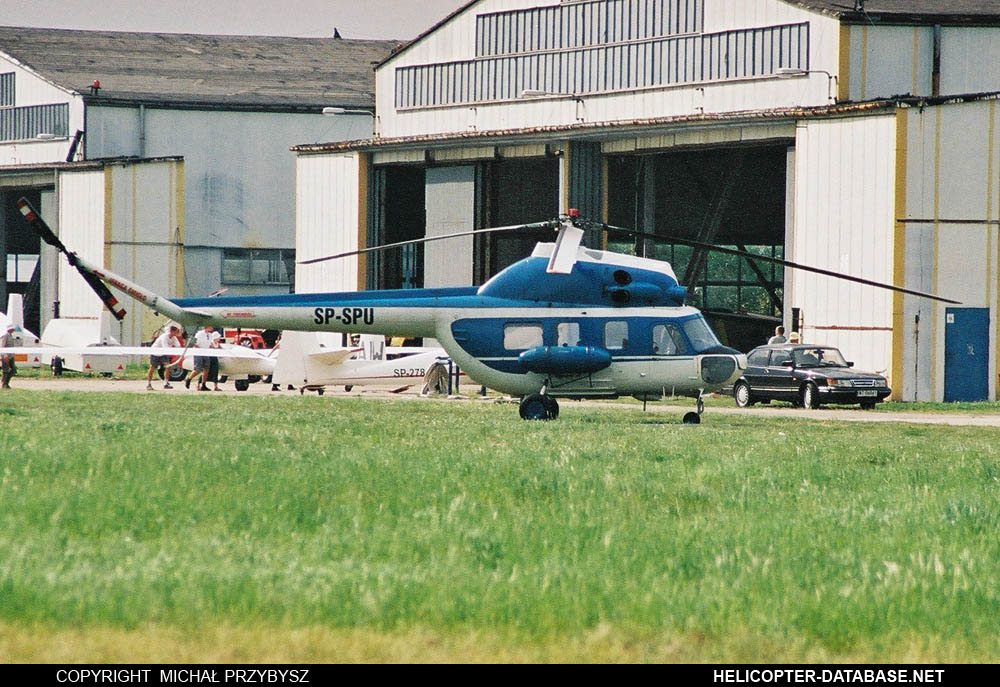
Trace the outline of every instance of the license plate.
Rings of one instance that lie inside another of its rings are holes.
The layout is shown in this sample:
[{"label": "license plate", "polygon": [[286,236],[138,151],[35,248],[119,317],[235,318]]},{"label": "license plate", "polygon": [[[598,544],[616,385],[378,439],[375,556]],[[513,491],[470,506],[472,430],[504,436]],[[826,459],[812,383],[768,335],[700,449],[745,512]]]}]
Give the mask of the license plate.
[{"label": "license plate", "polygon": [[857,397],[877,397],[877,391],[873,390],[862,390],[857,392]]}]

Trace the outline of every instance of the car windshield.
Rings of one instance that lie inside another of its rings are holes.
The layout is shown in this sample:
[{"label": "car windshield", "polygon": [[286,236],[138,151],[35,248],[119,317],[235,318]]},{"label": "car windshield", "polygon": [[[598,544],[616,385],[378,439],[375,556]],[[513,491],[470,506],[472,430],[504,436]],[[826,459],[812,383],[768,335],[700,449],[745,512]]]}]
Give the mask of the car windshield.
[{"label": "car windshield", "polygon": [[794,360],[796,367],[847,367],[847,364],[839,350],[835,348],[825,348],[818,347],[814,348],[798,349],[793,351]]}]

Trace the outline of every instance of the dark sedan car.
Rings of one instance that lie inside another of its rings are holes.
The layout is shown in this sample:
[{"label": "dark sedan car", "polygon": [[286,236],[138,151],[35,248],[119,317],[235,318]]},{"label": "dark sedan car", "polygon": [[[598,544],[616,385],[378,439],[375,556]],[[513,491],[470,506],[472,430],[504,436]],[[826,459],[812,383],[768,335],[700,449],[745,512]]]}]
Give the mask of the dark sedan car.
[{"label": "dark sedan car", "polygon": [[853,370],[853,363],[846,361],[838,349],[826,346],[782,344],[761,346],[749,352],[745,374],[734,384],[733,394],[738,406],[746,407],[758,402],[777,400],[788,401],[807,408],[816,408],[823,404],[860,404],[863,409],[871,409],[891,393],[886,378],[877,374]]}]

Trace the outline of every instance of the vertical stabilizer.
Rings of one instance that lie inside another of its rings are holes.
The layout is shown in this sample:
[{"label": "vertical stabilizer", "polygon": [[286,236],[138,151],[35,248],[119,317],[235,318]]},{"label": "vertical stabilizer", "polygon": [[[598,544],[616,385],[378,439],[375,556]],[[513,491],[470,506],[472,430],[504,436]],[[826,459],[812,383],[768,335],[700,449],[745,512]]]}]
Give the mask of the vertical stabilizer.
[{"label": "vertical stabilizer", "polygon": [[23,304],[23,299],[22,294],[10,293],[8,299],[6,315],[11,324],[20,329],[24,329]]}]

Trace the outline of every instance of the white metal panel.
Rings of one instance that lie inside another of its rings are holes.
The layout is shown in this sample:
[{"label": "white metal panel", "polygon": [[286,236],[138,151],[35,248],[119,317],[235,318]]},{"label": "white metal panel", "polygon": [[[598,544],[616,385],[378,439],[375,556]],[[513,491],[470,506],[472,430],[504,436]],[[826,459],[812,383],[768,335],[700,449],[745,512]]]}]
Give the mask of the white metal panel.
[{"label": "white metal panel", "polygon": [[1000,28],[992,27],[942,27],[941,50],[941,94],[953,94],[987,92],[1000,90]]},{"label": "white metal panel", "polygon": [[[997,286],[1000,236],[994,223],[1000,215],[1000,108],[994,100],[908,109],[907,114],[905,275],[909,287],[922,288],[961,301],[964,307],[989,307],[991,313],[990,398],[997,397]],[[905,371],[904,400],[942,400],[944,395],[945,305],[907,296],[904,301],[903,362]],[[920,314],[919,343],[915,331],[915,315]]]},{"label": "white metal panel", "polygon": [[[879,116],[810,122],[800,125],[796,139],[795,168],[796,189],[793,251],[790,260],[884,282],[892,281],[893,262],[895,121],[893,117]],[[786,308],[800,307],[804,323],[803,340],[838,346],[860,369],[888,371],[891,360],[892,297],[889,292],[793,269],[791,297],[786,296]]]},{"label": "white metal panel", "polygon": [[[654,88],[603,95],[586,95],[579,101],[572,96],[536,98],[495,103],[483,102],[445,107],[399,110],[395,108],[396,70],[409,66],[471,59],[475,57],[475,14],[497,10],[548,5],[552,2],[505,2],[486,0],[471,7],[379,69],[376,75],[376,94],[381,134],[386,137],[477,130],[493,130],[588,122],[618,121],[638,118],[761,109],[793,105],[820,105],[829,102],[829,80],[822,72],[791,79],[769,78]],[[780,0],[756,0],[734,3],[723,0],[705,0],[705,31],[773,26],[777,22],[809,21],[810,27],[809,68],[836,73],[839,62],[839,22],[832,18],[803,10]],[[633,69],[645,69],[644,63],[640,60]]]},{"label": "white metal panel", "polygon": [[848,80],[848,92],[851,100],[865,100],[883,98],[901,94],[930,95],[933,57],[933,29],[928,27],[872,26],[863,25],[849,27],[849,73],[839,77]]},{"label": "white metal panel", "polygon": [[[106,249],[110,256],[109,269],[159,294],[169,297],[183,295],[182,275],[183,271],[183,219],[180,206],[182,199],[177,192],[183,162],[176,161],[158,162],[115,164],[106,168],[106,211],[110,212],[105,233]],[[150,340],[150,334],[165,320],[155,318],[148,309],[129,299],[123,298],[128,312],[116,337],[126,345],[136,345]]]},{"label": "white metal panel", "polygon": [[[430,237],[473,230],[475,213],[475,166],[468,165],[457,167],[443,167],[429,168],[426,173],[426,236]],[[469,286],[473,284],[473,236],[463,237],[426,243],[424,249],[424,271],[426,287]]]},{"label": "white metal panel", "polygon": [[[105,265],[105,178],[102,170],[79,172],[63,172],[58,175],[57,188],[59,203],[58,222],[62,242],[88,261],[100,266]],[[64,260],[59,260],[59,296],[61,318],[97,318],[103,308],[102,303],[76,271]]]},{"label": "white metal panel", "polygon": [[[338,155],[302,155],[297,158],[296,223],[296,259],[300,261],[358,249],[359,203],[359,186],[361,179],[361,157],[357,154]],[[356,291],[358,283],[358,258],[354,257],[308,265],[296,264],[296,291],[300,293],[342,291]]]}]

